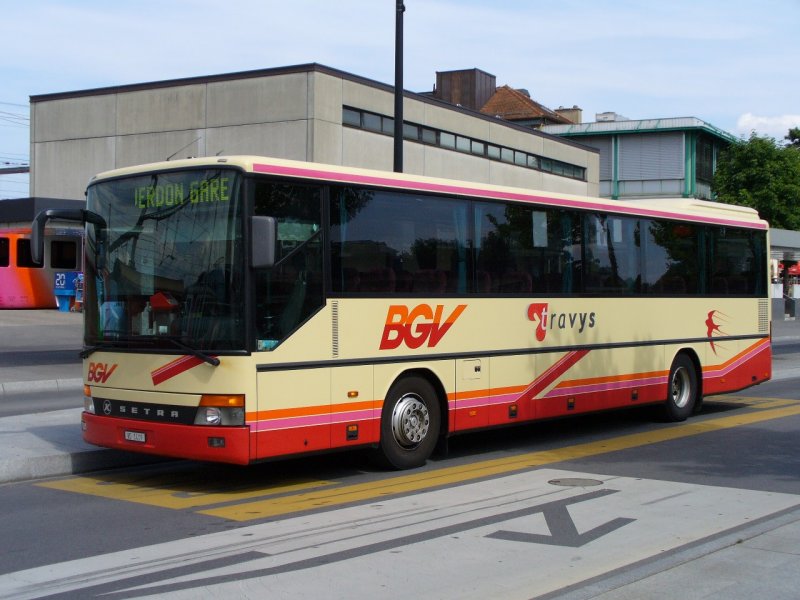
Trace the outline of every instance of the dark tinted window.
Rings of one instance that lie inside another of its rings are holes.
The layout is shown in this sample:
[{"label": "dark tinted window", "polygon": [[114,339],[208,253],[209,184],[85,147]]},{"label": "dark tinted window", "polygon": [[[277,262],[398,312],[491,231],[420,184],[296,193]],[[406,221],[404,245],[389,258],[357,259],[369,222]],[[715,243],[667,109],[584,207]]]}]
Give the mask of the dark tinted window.
[{"label": "dark tinted window", "polygon": [[469,291],[468,236],[468,202],[453,199],[345,188],[334,192],[331,213],[331,238],[333,262],[332,281],[333,290],[337,292],[368,294],[431,295],[451,293],[465,293]]},{"label": "dark tinted window", "polygon": [[10,263],[10,248],[9,239],[4,237],[0,237],[0,267],[8,267]]},{"label": "dark tinted window", "polygon": [[588,214],[585,218],[586,245],[585,254],[585,290],[589,293],[616,294],[634,294],[641,288],[641,273],[639,235],[639,223],[637,219],[603,214]]},{"label": "dark tinted window", "polygon": [[266,180],[259,180],[254,187],[255,214],[274,217],[277,221],[277,252],[275,265],[271,268],[256,271],[257,342],[256,347],[261,350],[270,349],[287,336],[324,304],[323,287],[323,268],[321,228],[321,187],[311,185],[297,185],[277,183]]},{"label": "dark tinted window", "polygon": [[17,266],[27,268],[42,268],[44,264],[37,264],[33,262],[31,254],[31,247],[29,239],[17,239]]},{"label": "dark tinted window", "polygon": [[76,241],[60,240],[53,240],[51,243],[50,266],[55,269],[61,269],[74,270],[78,268],[78,245]]},{"label": "dark tinted window", "polygon": [[709,269],[710,278],[709,287],[711,295],[747,295],[764,294],[766,286],[765,236],[761,233],[740,229],[723,227],[712,229],[709,233],[710,254]]},{"label": "dark tinted window", "polygon": [[476,203],[475,208],[476,287],[479,293],[519,294],[568,293],[580,290],[580,274],[581,230],[578,215],[567,211],[515,205]]},{"label": "dark tinted window", "polygon": [[647,293],[659,295],[691,295],[700,293],[700,261],[699,238],[701,228],[689,223],[642,221],[642,238],[645,246],[644,251],[643,290]]}]

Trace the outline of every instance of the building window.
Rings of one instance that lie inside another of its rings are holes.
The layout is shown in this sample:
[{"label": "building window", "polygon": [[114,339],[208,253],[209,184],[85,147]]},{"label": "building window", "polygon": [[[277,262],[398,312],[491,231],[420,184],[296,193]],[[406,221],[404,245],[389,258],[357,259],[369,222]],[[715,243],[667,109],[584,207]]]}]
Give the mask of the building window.
[{"label": "building window", "polygon": [[356,127],[361,127],[361,112],[356,110],[345,107],[343,110],[343,124],[350,125]]},{"label": "building window", "polygon": [[[487,143],[486,141],[432,128],[409,122],[403,122],[403,135],[405,139],[487,158],[491,160],[504,162],[522,167],[584,181],[586,180],[586,168],[553,159],[546,158],[524,151]],[[343,106],[342,125],[389,135],[394,134],[394,118],[351,107]]]},{"label": "building window", "polygon": [[439,142],[442,147],[446,148],[455,149],[455,135],[448,133],[444,132],[440,132],[439,137]]},{"label": "building window", "polygon": [[408,123],[404,123],[403,128],[403,138],[416,141],[419,140],[419,130],[420,128],[416,125]]}]

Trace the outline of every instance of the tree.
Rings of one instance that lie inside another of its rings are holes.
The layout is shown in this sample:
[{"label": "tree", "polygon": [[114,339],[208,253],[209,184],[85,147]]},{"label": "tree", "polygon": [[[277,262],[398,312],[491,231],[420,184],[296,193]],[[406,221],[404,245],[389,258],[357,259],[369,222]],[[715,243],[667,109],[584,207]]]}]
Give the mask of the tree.
[{"label": "tree", "polygon": [[798,149],[800,149],[800,127],[795,127],[790,129],[788,135],[784,139],[788,141],[788,145]]},{"label": "tree", "polygon": [[752,207],[775,228],[800,230],[800,150],[793,146],[780,146],[774,138],[757,136],[754,131],[749,139],[735,142],[720,154],[712,188],[720,202]]}]

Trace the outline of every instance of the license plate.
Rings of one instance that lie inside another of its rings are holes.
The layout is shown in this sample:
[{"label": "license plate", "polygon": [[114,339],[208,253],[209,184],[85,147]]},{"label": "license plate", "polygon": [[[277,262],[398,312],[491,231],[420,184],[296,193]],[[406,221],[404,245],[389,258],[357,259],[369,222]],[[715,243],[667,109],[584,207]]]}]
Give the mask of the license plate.
[{"label": "license plate", "polygon": [[146,435],[144,432],[130,431],[124,431],[124,437],[126,441],[141,443],[146,443]]}]

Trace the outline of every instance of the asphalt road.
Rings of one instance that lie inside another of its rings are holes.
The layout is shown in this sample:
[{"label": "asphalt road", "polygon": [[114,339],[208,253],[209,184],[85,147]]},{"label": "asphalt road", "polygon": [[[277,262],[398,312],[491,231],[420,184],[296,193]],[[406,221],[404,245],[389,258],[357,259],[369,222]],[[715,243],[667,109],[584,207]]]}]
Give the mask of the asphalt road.
[{"label": "asphalt road", "polygon": [[0,514],[0,534],[4,540],[4,559],[0,565],[0,589],[19,590],[15,574],[38,585],[35,597],[138,597],[144,593],[171,598],[276,596],[349,598],[426,596],[431,598],[534,597],[580,589],[584,582],[641,568],[643,558],[676,558],[700,544],[800,507],[800,421],[799,378],[766,383],[739,394],[709,399],[701,414],[680,425],[654,422],[650,410],[636,409],[478,433],[453,438],[448,456],[438,456],[423,469],[396,473],[372,468],[363,453],[327,455],[242,468],[177,461],[154,466],[2,486],[0,500],[9,509]]}]

